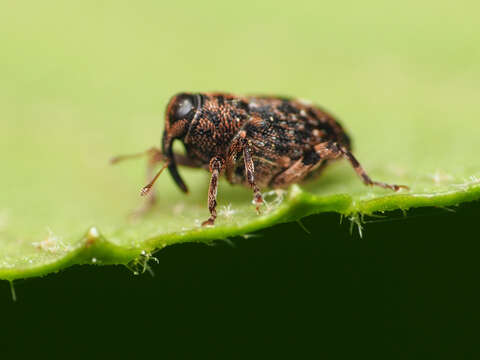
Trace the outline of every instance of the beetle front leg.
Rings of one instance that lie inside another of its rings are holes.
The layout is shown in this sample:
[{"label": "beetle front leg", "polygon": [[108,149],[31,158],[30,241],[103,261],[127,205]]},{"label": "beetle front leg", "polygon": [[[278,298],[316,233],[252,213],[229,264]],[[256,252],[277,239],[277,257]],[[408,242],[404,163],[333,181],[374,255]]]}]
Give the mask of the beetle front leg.
[{"label": "beetle front leg", "polygon": [[216,209],[217,203],[216,199],[217,197],[218,181],[220,173],[223,168],[225,163],[223,159],[219,157],[215,157],[210,160],[209,169],[211,173],[211,178],[209,186],[208,195],[208,207],[210,212],[210,216],[207,220],[202,223],[202,226],[213,226],[217,215]]},{"label": "beetle front leg", "polygon": [[334,142],[329,141],[315,145],[315,150],[320,157],[324,159],[336,159],[342,157],[349,161],[354,169],[358,176],[360,176],[365,185],[372,186],[377,186],[395,191],[399,191],[401,189],[410,189],[404,185],[398,185],[385,183],[372,180],[351,152],[345,148],[345,147]]}]

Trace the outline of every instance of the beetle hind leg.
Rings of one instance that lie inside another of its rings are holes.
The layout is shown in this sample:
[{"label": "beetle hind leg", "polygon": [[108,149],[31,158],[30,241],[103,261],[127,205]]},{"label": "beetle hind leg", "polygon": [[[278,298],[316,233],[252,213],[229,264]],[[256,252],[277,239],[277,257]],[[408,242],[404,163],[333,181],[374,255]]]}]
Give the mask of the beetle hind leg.
[{"label": "beetle hind leg", "polygon": [[386,189],[390,189],[394,191],[398,191],[401,189],[410,189],[404,185],[398,185],[385,183],[372,180],[364,169],[360,164],[353,154],[347,149],[343,146],[334,142],[329,141],[315,145],[314,148],[319,157],[323,159],[329,159],[333,160],[342,157],[350,162],[350,163],[359,177],[360,177],[365,185],[370,186],[378,186]]}]

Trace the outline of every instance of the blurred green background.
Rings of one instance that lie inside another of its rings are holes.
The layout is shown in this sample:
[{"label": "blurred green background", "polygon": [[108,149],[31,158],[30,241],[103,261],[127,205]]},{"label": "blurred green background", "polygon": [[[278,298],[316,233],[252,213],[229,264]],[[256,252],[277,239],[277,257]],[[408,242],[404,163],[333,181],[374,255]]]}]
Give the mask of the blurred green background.
[{"label": "blurred green background", "polygon": [[[465,175],[478,174],[475,152],[479,151],[480,126],[471,127],[480,119],[478,100],[480,88],[480,35],[477,16],[480,6],[478,2],[409,1],[398,3],[374,0],[361,2],[277,1],[212,2],[118,1],[23,1],[3,3],[0,12],[0,152],[2,167],[0,205],[5,230],[17,238],[40,242],[47,234],[46,226],[60,236],[78,238],[93,224],[103,228],[124,221],[126,214],[142,202],[137,193],[145,181],[143,160],[112,168],[106,163],[112,155],[140,151],[159,143],[163,124],[163,111],[168,100],[175,92],[216,90],[244,93],[284,94],[312,100],[337,114],[353,137],[357,155],[372,176],[383,180],[407,183],[420,193],[434,185],[433,176],[439,169],[441,181],[463,182]],[[163,213],[164,218],[173,212],[169,207],[180,200],[197,206],[199,217],[207,216],[205,203],[208,175],[200,171],[183,171],[192,191],[187,199],[172,184],[169,176],[163,176],[158,187],[162,201],[169,206]],[[367,192],[346,163],[327,173],[327,191]],[[234,197],[244,199],[250,191],[221,185],[220,200],[223,204]]]},{"label": "blurred green background", "polygon": [[[480,34],[478,1],[312,1],[174,2],[152,1],[2,1],[0,8],[0,235],[29,238],[47,235],[46,226],[78,238],[89,225],[115,223],[139,203],[138,190],[143,183],[143,162],[108,169],[107,162],[112,155],[144,149],[159,143],[165,104],[175,92],[219,90],[237,93],[273,93],[310,99],[339,115],[353,135],[360,157],[373,172],[393,179],[397,168],[381,170],[390,161],[401,166],[415,163],[418,179],[428,178],[440,168],[449,173],[478,173],[477,159],[480,115]],[[318,223],[335,230],[333,223],[319,217],[310,223],[318,248],[291,245],[287,240],[301,231],[294,223],[278,230],[284,239],[275,243],[275,236],[267,236],[279,257],[267,256],[269,249],[249,242],[248,256],[259,253],[257,272],[241,272],[249,260],[240,261],[234,273],[200,285],[222,269],[224,252],[209,254],[210,249],[173,250],[164,255],[162,273],[171,280],[135,283],[116,269],[102,269],[96,286],[88,287],[100,270],[75,269],[56,278],[36,306],[34,298],[45,280],[33,280],[18,284],[19,295],[28,294],[29,301],[16,304],[18,313],[1,310],[8,320],[31,330],[57,310],[66,319],[49,326],[50,340],[75,345],[70,336],[88,335],[89,327],[102,322],[102,311],[112,303],[125,330],[136,341],[156,342],[154,324],[164,328],[179,319],[188,323],[190,317],[203,323],[192,332],[177,330],[169,335],[181,345],[184,334],[209,338],[214,348],[216,335],[239,328],[244,334],[254,329],[260,312],[267,311],[265,334],[272,332],[271,347],[282,328],[290,334],[285,346],[295,347],[297,337],[319,342],[316,331],[334,326],[339,340],[353,322],[357,331],[348,333],[338,346],[347,346],[364,329],[390,350],[422,342],[420,338],[439,325],[428,317],[417,337],[396,343],[397,337],[417,328],[414,317],[401,322],[410,311],[420,317],[425,308],[414,306],[418,296],[445,304],[431,313],[433,320],[452,310],[442,298],[455,281],[443,282],[429,271],[431,265],[446,277],[443,261],[424,261],[413,257],[418,243],[426,260],[440,243],[438,259],[451,261],[452,276],[473,278],[478,269],[461,267],[463,254],[452,260],[446,228],[432,233],[426,227],[434,227],[437,222],[416,222],[400,234],[410,241],[389,246],[388,228],[375,237],[358,242],[347,235],[332,257],[324,254],[321,246],[338,246],[321,241],[336,240],[337,229],[324,236]],[[457,216],[450,221],[459,247],[472,255],[478,248],[465,233],[466,222]],[[427,271],[426,281],[433,289],[406,284],[416,276],[412,273],[398,283],[398,275],[413,260],[419,273]],[[179,197],[168,177],[163,178],[162,196],[169,204]],[[284,281],[265,269],[280,268],[289,259],[295,259],[288,272],[292,279]],[[206,255],[218,267],[202,272],[206,263],[188,269],[188,262]],[[358,271],[368,277],[372,271],[385,277],[385,281],[369,281],[366,289],[355,275]],[[461,283],[460,295],[446,298],[454,308],[459,308],[470,283]],[[189,182],[203,189],[207,181],[206,175],[188,171]],[[379,245],[374,239],[383,239],[386,250],[366,256],[364,246]],[[320,287],[315,278],[327,279],[321,262],[344,269],[343,276],[330,267],[327,282]],[[143,294],[137,298],[104,286],[110,283]],[[323,256],[309,261],[309,269],[297,270],[311,253]],[[81,311],[90,324],[73,316],[84,303],[89,310]],[[192,201],[204,205],[205,193],[192,193]],[[188,270],[200,273],[195,283],[189,283]],[[370,304],[379,300],[390,309],[385,312]],[[360,297],[370,316],[355,307]],[[394,265],[375,262],[386,254]],[[223,287],[239,296],[219,296]],[[387,339],[379,335],[384,327],[392,331]],[[232,315],[249,313],[248,322]],[[158,301],[158,305],[143,298],[149,294]],[[173,311],[162,325],[162,313]],[[339,324],[332,313],[344,314]],[[406,304],[394,300],[403,293]],[[479,212],[475,207],[467,209],[469,215]],[[208,313],[199,320],[192,314]],[[233,320],[218,323],[219,316]],[[466,328],[462,321],[453,328]],[[174,267],[179,262],[184,273]]]}]

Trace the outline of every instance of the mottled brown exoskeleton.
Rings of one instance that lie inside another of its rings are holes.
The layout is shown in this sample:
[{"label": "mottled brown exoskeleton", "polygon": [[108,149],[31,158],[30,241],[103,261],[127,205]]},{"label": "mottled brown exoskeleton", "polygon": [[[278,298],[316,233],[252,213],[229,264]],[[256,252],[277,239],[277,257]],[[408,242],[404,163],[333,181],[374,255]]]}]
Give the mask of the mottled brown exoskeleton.
[{"label": "mottled brown exoskeleton", "polygon": [[[231,184],[242,184],[252,188],[258,211],[263,200],[260,189],[265,187],[274,188],[282,188],[317,174],[331,161],[340,158],[347,159],[366,185],[383,187],[396,191],[407,186],[389,184],[374,181],[370,178],[351,152],[351,144],[350,139],[336,119],[326,111],[303,101],[278,97],[256,96],[239,96],[221,93],[181,93],[173,97],[169,102],[166,110],[165,123],[161,149],[152,148],[145,153],[150,155],[149,175],[156,164],[163,161],[164,165],[149,184],[142,189],[142,196],[147,194],[162,171],[168,167],[172,177],[183,192],[189,192],[177,169],[177,165],[207,169],[211,174],[208,196],[208,207],[211,215],[202,225],[213,225],[217,216],[216,212],[218,179],[223,174]],[[185,148],[185,154],[173,154],[172,145],[175,140],[181,141]],[[122,156],[112,160],[115,162],[131,156]],[[150,203],[155,200],[151,194]]]}]

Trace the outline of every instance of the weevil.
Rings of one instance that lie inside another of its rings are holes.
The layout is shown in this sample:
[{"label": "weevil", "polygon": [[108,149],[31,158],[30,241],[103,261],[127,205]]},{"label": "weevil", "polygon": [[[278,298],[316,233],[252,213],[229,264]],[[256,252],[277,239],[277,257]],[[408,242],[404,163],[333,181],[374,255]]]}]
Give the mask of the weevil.
[{"label": "weevil", "polygon": [[[147,195],[164,169],[168,169],[174,181],[184,193],[189,191],[176,166],[203,168],[210,172],[210,181],[208,191],[208,208],[211,216],[201,225],[214,225],[216,215],[218,178],[223,175],[232,184],[239,184],[252,188],[254,201],[258,213],[263,200],[260,188],[284,188],[294,183],[298,183],[319,174],[331,161],[342,158],[348,161],[365,185],[376,186],[396,191],[409,188],[403,185],[393,185],[372,180],[352,153],[351,140],[335,117],[321,108],[304,101],[282,97],[264,96],[240,96],[223,93],[181,93],[172,97],[167,106],[165,116],[165,125],[160,148],[152,148],[145,152],[149,157],[149,174],[153,175],[153,168],[160,162],[165,163],[148,184],[141,191],[141,195]],[[174,153],[172,145],[178,139],[184,146],[185,154]],[[141,155],[141,154],[114,157],[113,162]],[[155,198],[152,193],[149,202],[151,206]]]}]

